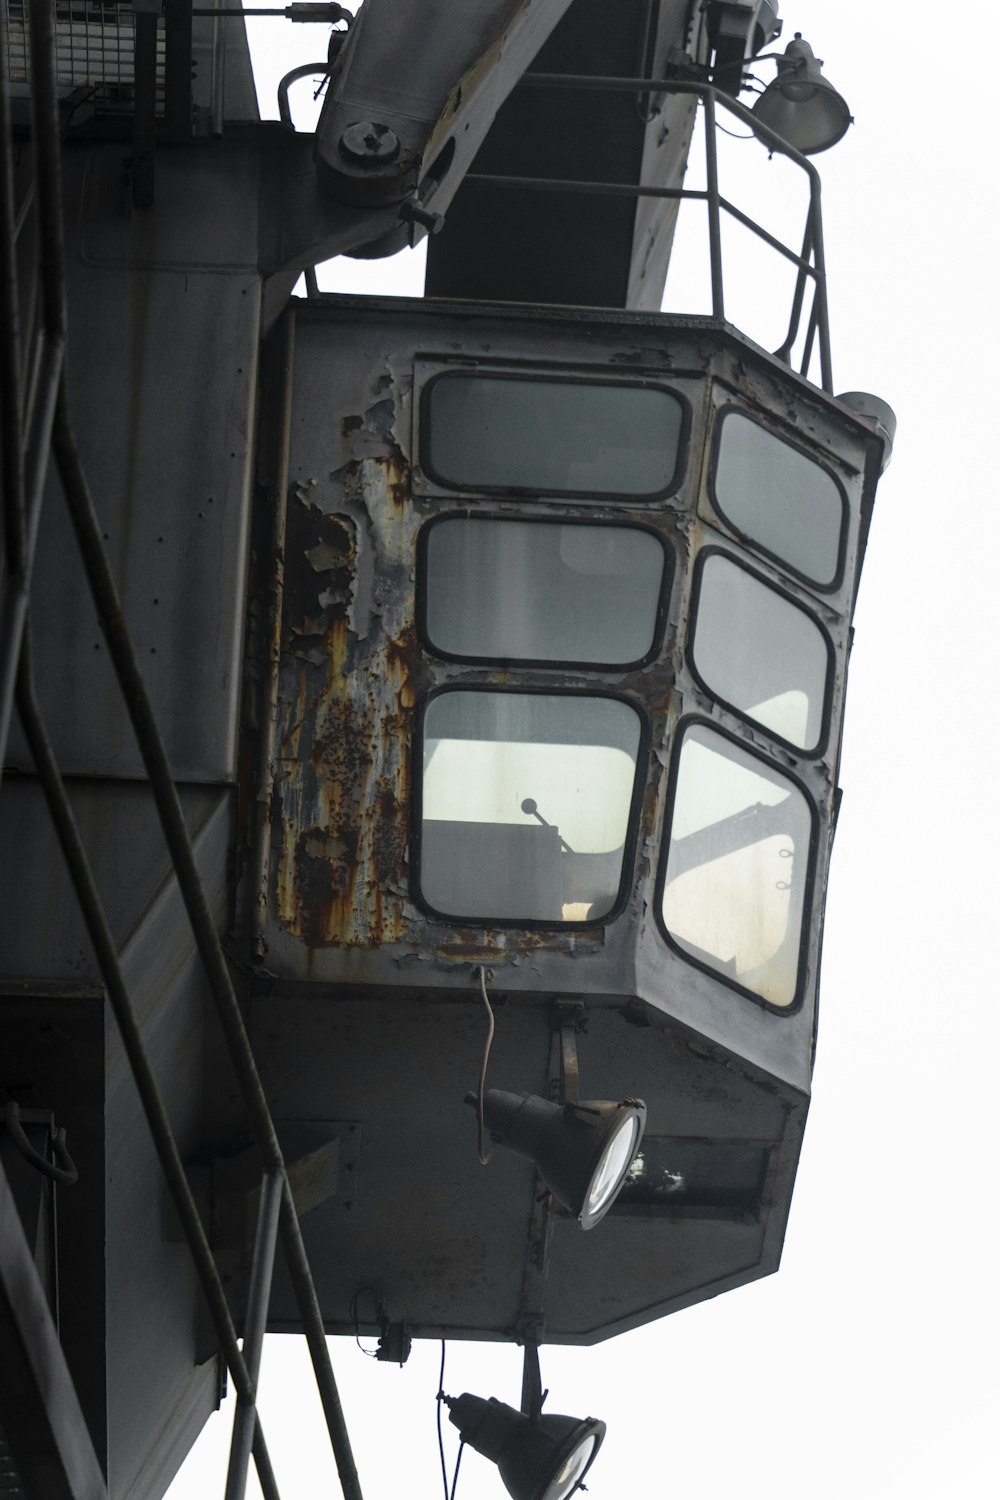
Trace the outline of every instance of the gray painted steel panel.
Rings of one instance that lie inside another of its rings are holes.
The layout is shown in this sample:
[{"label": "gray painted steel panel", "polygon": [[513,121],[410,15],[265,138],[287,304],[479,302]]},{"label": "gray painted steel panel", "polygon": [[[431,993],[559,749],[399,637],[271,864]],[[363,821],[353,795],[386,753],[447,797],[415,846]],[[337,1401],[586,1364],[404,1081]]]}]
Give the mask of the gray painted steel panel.
[{"label": "gray painted steel panel", "polygon": [[[370,1286],[383,1296],[390,1316],[421,1336],[511,1338],[518,1324],[534,1182],[529,1163],[498,1149],[485,1169],[477,1162],[474,1113],[464,1102],[465,1090],[476,1083],[486,1021],[476,986],[464,997],[332,999],[322,989],[293,991],[252,1002],[252,1035],[273,1114],[281,1119],[357,1121],[360,1135],[359,1158],[350,1206],[341,1197],[318,1206],[302,1220],[323,1313],[331,1332],[353,1332],[350,1302],[355,1291]],[[680,1028],[633,1024],[620,1008],[587,1003],[587,1031],[578,1037],[582,1098],[621,1098],[638,1092],[646,1099],[650,1135],[767,1142],[773,1150],[760,1217],[647,1210],[609,1218],[591,1235],[565,1219],[557,1219],[545,1295],[545,1337],[550,1342],[590,1343],[776,1269],[805,1113],[805,1099],[762,1078],[735,1059],[713,1056]],[[551,1029],[547,1007],[527,1004],[495,987],[496,1030],[488,1085],[545,1093]],[[270,1322],[280,1330],[299,1326],[288,1286],[279,1267]]]},{"label": "gray painted steel panel", "polygon": [[[231,780],[235,773],[259,312],[259,283],[251,276],[172,271],[132,271],[69,262],[71,406],[82,456],[130,629],[148,683],[173,772],[181,781]],[[32,604],[38,694],[61,766],[68,773],[135,777],[145,774],[98,629],[61,498],[53,481],[47,494],[43,534],[34,569]],[[139,217],[133,235],[145,233],[153,260],[160,252],[157,224]],[[11,746],[11,763],[24,767],[27,755],[17,734]],[[225,190],[238,216],[241,184],[237,177]],[[197,267],[204,230],[188,246]],[[69,195],[80,200],[79,163]]]},{"label": "gray painted steel panel", "polygon": [[[191,1255],[176,1220],[117,1030],[110,1018],[106,1036],[107,1207],[106,1242],[109,1487],[114,1500],[159,1500],[201,1426],[218,1402],[214,1347]],[[211,1004],[180,893],[171,879],[122,953],[122,964],[148,1056],[161,1089],[182,1159],[197,1157],[201,1146],[202,1100],[207,1086],[203,1044],[205,1013]],[[195,853],[210,908],[221,927],[227,910],[228,851],[232,834],[232,802],[220,800],[195,842]]]},{"label": "gray painted steel panel", "polygon": [[[0,800],[0,845],[7,855],[0,865],[0,908],[4,913],[4,941],[0,950],[0,977],[13,980],[33,979],[58,985],[61,980],[81,981],[97,979],[96,962],[57,843],[41,790],[33,779],[8,776]],[[167,877],[170,863],[149,789],[139,784],[78,781],[69,786],[71,802],[116,942],[125,944]],[[182,805],[192,834],[201,830],[225,793],[213,787],[181,788]]]}]

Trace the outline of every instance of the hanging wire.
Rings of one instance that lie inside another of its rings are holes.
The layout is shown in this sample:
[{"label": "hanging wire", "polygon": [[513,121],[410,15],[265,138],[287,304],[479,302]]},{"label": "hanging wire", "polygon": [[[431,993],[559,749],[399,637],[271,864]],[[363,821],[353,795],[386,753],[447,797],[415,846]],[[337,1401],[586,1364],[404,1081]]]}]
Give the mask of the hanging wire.
[{"label": "hanging wire", "polygon": [[[442,1418],[442,1406],[445,1398],[444,1387],[444,1379],[446,1348],[446,1341],[441,1339],[441,1355],[439,1379],[439,1386],[437,1394],[437,1432],[444,1496],[444,1500],[449,1500],[449,1486],[444,1448]],[[450,1492],[454,1495],[454,1483]]]},{"label": "hanging wire", "polygon": [[485,1145],[484,1099],[488,1062],[495,1029],[494,1015],[488,996],[486,984],[486,969],[480,965],[479,974],[481,995],[489,1018],[487,1034],[480,1071],[477,1108],[478,1144],[479,1161],[484,1165],[489,1161],[492,1152],[487,1152]]},{"label": "hanging wire", "polygon": [[378,1359],[377,1350],[368,1349],[361,1343],[360,1332],[359,1299],[362,1294],[367,1293],[371,1295],[376,1304],[376,1309],[381,1318],[382,1306],[378,1295],[372,1288],[364,1287],[359,1289],[353,1294],[350,1305],[350,1314],[353,1320],[355,1341],[360,1351],[368,1357]]},{"label": "hanging wire", "polygon": [[457,1488],[458,1476],[465,1444],[464,1439],[460,1444],[456,1461],[450,1493],[449,1500],[455,1500]]}]

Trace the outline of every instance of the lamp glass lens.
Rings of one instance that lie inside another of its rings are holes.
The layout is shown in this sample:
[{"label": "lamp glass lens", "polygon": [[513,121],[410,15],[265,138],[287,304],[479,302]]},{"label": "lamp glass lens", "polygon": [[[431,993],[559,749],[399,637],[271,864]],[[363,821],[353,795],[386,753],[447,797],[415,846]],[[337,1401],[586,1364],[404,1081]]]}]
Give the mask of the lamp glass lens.
[{"label": "lamp glass lens", "polygon": [[567,1457],[551,1482],[542,1495],[541,1500],[564,1500],[573,1490],[585,1471],[593,1453],[596,1439],[594,1434],[589,1434]]},{"label": "lamp glass lens", "polygon": [[634,1115],[629,1115],[608,1141],[593,1177],[587,1201],[587,1208],[590,1214],[596,1214],[603,1208],[618,1186],[631,1160],[639,1128],[639,1119]]}]

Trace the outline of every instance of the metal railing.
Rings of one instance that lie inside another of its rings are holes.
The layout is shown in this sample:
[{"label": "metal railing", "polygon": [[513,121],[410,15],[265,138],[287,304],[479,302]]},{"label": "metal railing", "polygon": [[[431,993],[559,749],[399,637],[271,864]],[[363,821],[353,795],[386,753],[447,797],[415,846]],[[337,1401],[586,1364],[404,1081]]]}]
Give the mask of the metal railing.
[{"label": "metal railing", "polygon": [[[19,320],[18,236],[28,216],[15,204],[8,73],[0,67],[0,340],[2,347],[0,425],[3,467],[3,553],[0,559],[0,767],[6,746],[12,698],[17,708],[159,1158],[238,1397],[225,1500],[243,1496],[251,1452],[265,1500],[279,1499],[256,1404],[257,1383],[276,1243],[280,1235],[346,1500],[362,1499],[317,1297],[281,1151],[216,927],[211,916],[171,771],[125,620],[70,420],[65,362],[66,306],[56,65],[56,0],[33,0],[29,9],[34,209],[37,219],[40,320],[25,354]],[[53,456],[94,605],[142,757],[180,894],[183,900],[262,1164],[262,1183],[242,1344],[145,1048],[112,934],[36,698],[31,653],[29,589],[49,452]]]},{"label": "metal railing", "polygon": [[[797,268],[786,337],[773,353],[788,364],[800,329],[808,283],[813,289],[799,372],[807,378],[814,349],[818,345],[822,389],[833,394],[833,383],[821,207],[821,179],[815,166],[736,100],[707,84],[686,80],[536,73],[528,72],[522,78],[520,87],[694,96],[703,106],[706,173],[705,189],[660,187],[652,185],[478,173],[467,173],[466,181],[553,193],[584,194],[704,202],[707,207],[712,317],[726,321],[722,236],[722,214],[727,214]],[[807,175],[809,199],[800,249],[796,250],[779,239],[720,193],[717,145],[717,110],[720,106],[752,131],[765,147],[788,158]]]}]

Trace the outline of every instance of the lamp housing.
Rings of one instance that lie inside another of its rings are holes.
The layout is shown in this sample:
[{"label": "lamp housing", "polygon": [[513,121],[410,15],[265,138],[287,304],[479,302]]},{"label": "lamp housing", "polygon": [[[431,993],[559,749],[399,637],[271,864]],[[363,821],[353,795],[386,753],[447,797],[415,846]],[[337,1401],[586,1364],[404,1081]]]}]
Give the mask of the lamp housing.
[{"label": "lamp housing", "polygon": [[822,75],[822,61],[816,58],[809,43],[797,32],[783,54],[776,58],[777,76],[753,105],[752,115],[806,157],[834,146],[844,135],[852,122],[850,110],[844,98]]},{"label": "lamp housing", "polygon": [[560,1105],[539,1096],[490,1089],[483,1096],[483,1120],[494,1142],[534,1161],[537,1170],[555,1198],[579,1221],[583,1229],[590,1229],[602,1219],[614,1201],[638,1149],[645,1125],[646,1108],[642,1100],[574,1102]]},{"label": "lamp housing", "polygon": [[596,1419],[553,1414],[531,1417],[493,1398],[486,1399],[467,1393],[455,1398],[446,1397],[451,1423],[458,1428],[463,1441],[496,1464],[502,1480],[512,1500],[566,1500],[579,1488],[603,1441],[607,1425]]}]

